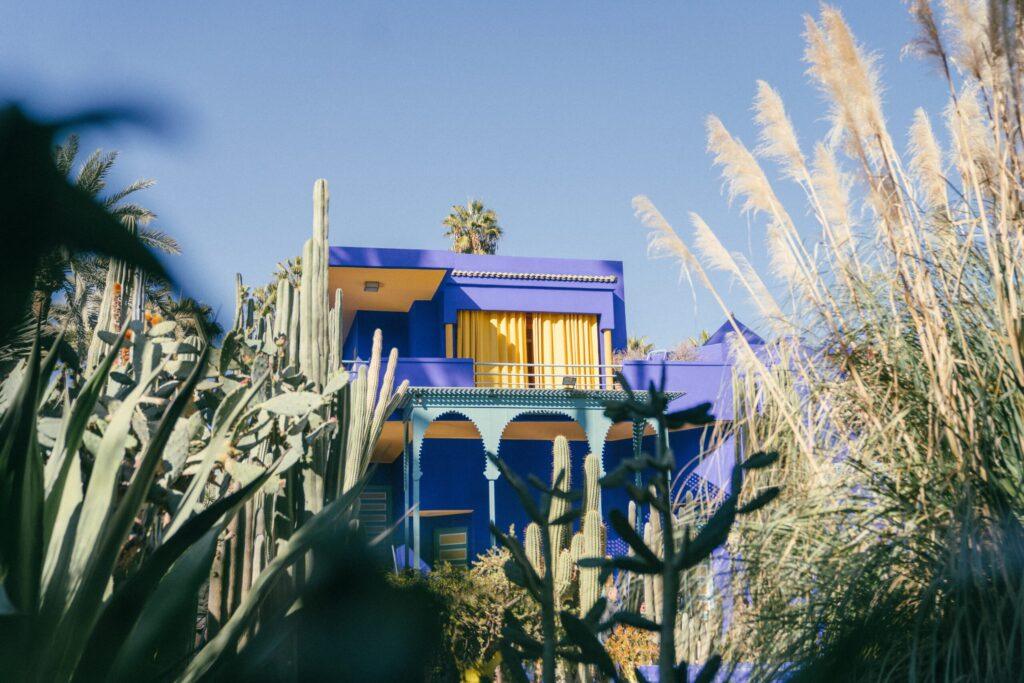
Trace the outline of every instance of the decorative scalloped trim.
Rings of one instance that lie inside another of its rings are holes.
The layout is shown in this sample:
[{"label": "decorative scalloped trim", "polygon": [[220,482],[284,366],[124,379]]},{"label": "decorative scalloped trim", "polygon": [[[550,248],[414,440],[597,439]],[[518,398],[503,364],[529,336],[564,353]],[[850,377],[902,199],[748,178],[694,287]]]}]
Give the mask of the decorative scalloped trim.
[{"label": "decorative scalloped trim", "polygon": [[594,283],[616,283],[618,278],[614,275],[592,275],[537,273],[522,273],[487,271],[454,270],[450,273],[455,277],[497,279],[529,280],[573,282]]},{"label": "decorative scalloped trim", "polygon": [[[472,402],[475,406],[482,402],[492,405],[518,405],[525,409],[537,407],[601,407],[605,401],[629,399],[627,392],[616,390],[603,390],[571,391],[563,389],[470,387],[455,388],[449,387],[414,387],[409,390],[409,394],[412,399],[441,399],[447,401],[457,401],[451,407],[460,407],[463,402]],[[684,395],[683,392],[667,392],[670,401]]]}]

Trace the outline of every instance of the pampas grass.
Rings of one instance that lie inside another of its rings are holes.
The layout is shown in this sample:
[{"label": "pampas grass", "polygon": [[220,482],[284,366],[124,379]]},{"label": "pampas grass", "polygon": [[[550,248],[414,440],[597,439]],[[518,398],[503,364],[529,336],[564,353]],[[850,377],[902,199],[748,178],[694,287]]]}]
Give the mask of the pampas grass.
[{"label": "pampas grass", "polygon": [[[909,9],[922,28],[917,50],[938,61],[951,97],[945,115],[950,154],[944,155],[927,114],[919,109],[909,123],[907,155],[899,154],[885,119],[875,58],[856,41],[839,11],[827,6],[805,22],[807,72],[825,97],[833,130],[814,146],[809,168],[778,92],[759,81],[753,110],[762,135],[753,153],[730,135],[718,117],[707,118],[708,150],[722,171],[727,197],[762,224],[773,276],[784,285],[789,297],[777,304],[745,258],[729,252],[699,216],[693,215],[693,251],[646,197],[634,203],[651,236],[652,254],[677,257],[727,314],[729,310],[704,269],[720,269],[742,284],[776,332],[767,349],[755,352],[738,334],[735,346],[734,419],[728,435],[741,451],[778,450],[779,466],[752,474],[745,496],[767,486],[784,486],[784,496],[735,526],[729,540],[730,571],[716,579],[718,604],[682,615],[679,636],[690,656],[721,650],[727,662],[755,662],[755,679],[771,679],[784,671],[807,680],[1016,680],[1024,666],[1024,308],[1020,293],[1024,266],[1024,140],[1022,118],[1024,23],[1012,4],[948,0],[938,13],[924,0]],[[808,206],[786,211],[757,157],[778,163],[782,176],[803,188]],[[699,519],[717,500],[700,496],[680,503],[684,513]],[[707,589],[703,584],[683,587],[693,596]],[[807,226],[794,224],[793,216],[810,216]]]}]

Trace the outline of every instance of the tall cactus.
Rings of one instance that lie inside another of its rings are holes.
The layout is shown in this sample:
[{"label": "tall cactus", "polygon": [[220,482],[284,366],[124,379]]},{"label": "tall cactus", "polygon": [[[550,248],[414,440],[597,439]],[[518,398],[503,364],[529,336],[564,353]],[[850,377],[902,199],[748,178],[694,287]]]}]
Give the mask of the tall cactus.
[{"label": "tall cactus", "polygon": [[328,374],[332,374],[342,367],[343,355],[343,294],[341,289],[335,289],[334,303],[330,311],[328,325],[329,349],[329,361]]},{"label": "tall cactus", "polygon": [[[274,295],[269,297],[269,289],[253,290],[236,281],[236,307],[233,330],[248,349],[225,361],[224,368],[235,368],[251,382],[270,373],[260,390],[262,399],[275,402],[293,395],[296,402],[310,405],[304,426],[297,426],[294,419],[279,415],[266,430],[277,429],[286,442],[283,448],[298,455],[299,463],[289,473],[285,490],[258,494],[232,523],[238,534],[220,548],[220,560],[211,583],[211,593],[235,597],[221,601],[220,618],[228,618],[259,572],[273,560],[278,542],[330,502],[353,488],[364,478],[385,423],[404,398],[409,384],[394,387],[398,352],[393,348],[384,363],[382,334],[377,330],[369,363],[348,378],[341,367],[342,291],[334,292],[335,309],[328,309],[327,275],[328,193],[326,182],[319,179],[314,186],[313,237],[305,243],[298,287],[287,270],[278,278]],[[264,465],[270,461],[269,439],[247,449],[243,457]],[[301,583],[310,565],[296,567],[293,580]],[[223,378],[225,386],[237,385],[239,377],[232,370]],[[267,296],[257,313],[254,300],[262,293]],[[283,348],[276,343],[284,336]]]},{"label": "tall cactus", "polygon": [[303,266],[301,280],[302,297],[301,305],[299,364],[301,372],[319,388],[325,384],[328,368],[328,359],[325,353],[328,349],[328,300],[327,283],[328,271],[329,193],[326,180],[321,179],[316,181],[313,192],[313,236],[305,244],[303,251]]},{"label": "tall cactus", "polygon": [[[571,466],[570,449],[566,437],[559,435],[554,439],[552,454],[552,467],[551,486],[564,493],[568,493],[571,487]],[[568,547],[572,531],[570,523],[549,526],[549,541],[552,558],[557,557],[562,549]],[[570,503],[566,498],[554,497],[551,502],[549,514],[549,523],[563,516],[569,509]]]},{"label": "tall cactus", "polygon": [[541,543],[541,531],[539,525],[535,523],[530,523],[525,530],[525,548],[527,557],[534,569],[539,574],[543,574],[543,557]]},{"label": "tall cactus", "polygon": [[[569,511],[570,503],[566,497],[552,497],[548,519],[548,541],[550,545],[556,602],[560,604],[567,600],[575,602],[583,616],[593,605],[601,594],[599,571],[591,569],[577,569],[577,564],[582,558],[603,557],[605,553],[607,531],[601,516],[600,501],[600,458],[595,454],[588,454],[584,460],[585,488],[583,519],[579,531],[574,534],[571,522],[553,523]],[[551,487],[567,494],[571,489],[571,454],[568,440],[563,436],[559,436],[553,441]],[[541,531],[535,523],[526,528],[525,545],[529,559],[532,545],[540,539],[533,537]],[[539,546],[535,552],[540,555]]]},{"label": "tall cactus", "polygon": [[[602,531],[603,523],[600,513],[596,510],[587,510],[583,522],[582,542],[583,546],[583,558],[604,558],[605,550],[602,546]],[[600,569],[596,567],[584,567],[580,568],[579,585],[580,614],[585,615],[593,606],[600,595]]]},{"label": "tall cactus", "polygon": [[[600,460],[598,455],[592,453],[587,455],[584,462],[585,482],[585,511],[582,527],[582,539],[581,558],[603,558],[605,554],[607,533],[600,511]],[[599,568],[581,568],[579,575],[579,603],[581,616],[585,615],[597,600],[601,592]]]}]

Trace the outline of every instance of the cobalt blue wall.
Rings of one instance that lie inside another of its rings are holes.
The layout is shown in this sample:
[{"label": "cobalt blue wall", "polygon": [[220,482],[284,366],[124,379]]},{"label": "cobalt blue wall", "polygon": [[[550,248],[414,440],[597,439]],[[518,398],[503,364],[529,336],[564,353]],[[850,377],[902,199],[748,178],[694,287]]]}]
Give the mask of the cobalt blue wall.
[{"label": "cobalt blue wall", "polygon": [[[422,478],[420,484],[422,510],[472,509],[471,515],[421,518],[421,542],[423,559],[432,566],[434,558],[433,537],[435,528],[468,527],[471,559],[489,547],[487,480],[483,477],[484,453],[481,440],[469,439],[425,439],[421,453]],[[533,474],[545,482],[551,482],[551,441],[515,441],[501,442],[499,454],[522,477]],[[669,439],[682,475],[676,478],[678,482],[685,484],[694,467],[702,444],[706,446],[710,430],[690,429],[672,433]],[[504,478],[499,478],[495,485],[496,522],[503,531],[513,524],[520,540],[529,521],[515,492]],[[371,484],[389,484],[392,488],[392,521],[401,516],[403,499],[401,458],[390,464],[378,466],[371,480]],[[623,460],[633,456],[630,440],[606,442],[604,449],[604,464],[606,471],[611,471]],[[585,441],[570,441],[572,464],[572,488],[582,490],[584,483],[583,461],[588,450]],[[629,499],[622,489],[603,490],[602,503],[605,515],[616,508],[626,514]],[[654,436],[644,438],[643,448],[650,453],[654,447]],[[396,546],[405,540],[401,525],[396,531],[393,542]],[[617,535],[609,530],[609,544],[617,543]],[[625,552],[625,546],[611,549],[616,553]]]},{"label": "cobalt blue wall", "polygon": [[357,358],[368,359],[371,353],[373,333],[378,329],[382,331],[385,356],[392,347],[398,348],[400,356],[416,356],[409,349],[409,319],[407,314],[399,312],[358,311],[354,317],[344,345],[344,356],[347,361]]},{"label": "cobalt blue wall", "polygon": [[444,340],[444,329],[441,318],[441,308],[440,295],[436,295],[432,301],[418,301],[413,303],[408,314],[409,335],[409,357],[445,357]]}]

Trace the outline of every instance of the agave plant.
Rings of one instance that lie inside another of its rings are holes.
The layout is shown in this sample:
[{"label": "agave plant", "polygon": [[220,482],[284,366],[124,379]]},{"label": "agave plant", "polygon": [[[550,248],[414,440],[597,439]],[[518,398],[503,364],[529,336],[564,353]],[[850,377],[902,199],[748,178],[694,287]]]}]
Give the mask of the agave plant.
[{"label": "agave plant", "polygon": [[[117,334],[100,328],[92,350],[97,359],[91,368],[72,367],[59,358],[60,338],[43,358],[39,344],[7,379],[0,393],[0,514],[6,522],[0,535],[0,662],[16,680],[128,680],[139,676],[196,680],[222,675],[252,633],[270,634],[278,619],[262,625],[265,615],[283,616],[301,594],[331,580],[322,567],[336,565],[328,548],[353,526],[351,518],[385,419],[402,403],[407,385],[393,388],[397,354],[392,350],[382,380],[382,339],[378,332],[370,362],[351,376],[339,363],[329,368],[329,358],[303,359],[320,374],[315,381],[287,362],[287,347],[277,344],[269,321],[244,315],[253,307],[241,300],[237,326],[217,354],[198,336],[184,334],[176,321],[128,320]],[[340,329],[310,295],[310,306],[268,311],[283,317],[282,324],[326,333]],[[196,615],[204,609],[215,621],[196,646]],[[321,281],[309,275],[308,293],[325,282],[326,259],[319,259]],[[310,571],[311,550],[322,555],[320,574]],[[313,245],[326,250],[325,233]],[[308,612],[288,610],[300,622]],[[201,587],[208,584],[207,601],[200,601]]]}]

